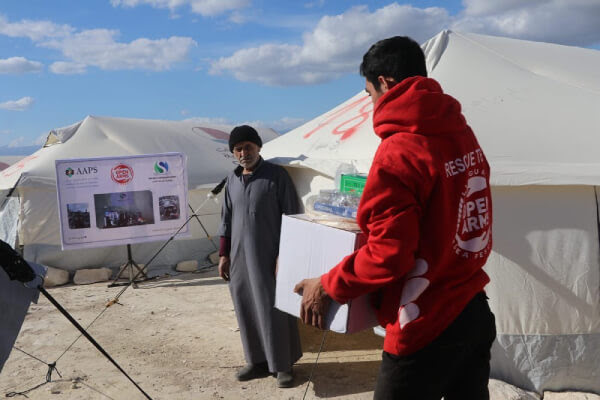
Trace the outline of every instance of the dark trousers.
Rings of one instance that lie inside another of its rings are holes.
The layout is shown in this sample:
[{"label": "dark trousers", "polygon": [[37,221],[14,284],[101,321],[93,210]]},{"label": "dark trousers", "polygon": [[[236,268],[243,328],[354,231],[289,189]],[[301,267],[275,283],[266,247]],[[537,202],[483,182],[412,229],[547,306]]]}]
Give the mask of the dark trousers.
[{"label": "dark trousers", "polygon": [[490,349],[496,335],[494,315],[489,308],[486,295],[482,292],[475,296],[447,329],[425,348],[406,356],[397,356],[384,351],[374,395],[374,400],[440,400],[443,396],[445,400],[489,400],[488,384],[490,369]]}]

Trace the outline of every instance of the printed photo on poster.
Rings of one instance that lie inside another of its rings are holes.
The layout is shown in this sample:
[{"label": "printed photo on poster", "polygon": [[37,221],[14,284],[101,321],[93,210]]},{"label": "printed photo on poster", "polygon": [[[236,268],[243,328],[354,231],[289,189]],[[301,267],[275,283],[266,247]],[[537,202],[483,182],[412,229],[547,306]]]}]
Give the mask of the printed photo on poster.
[{"label": "printed photo on poster", "polygon": [[154,224],[153,203],[152,192],[149,190],[142,191],[122,192],[98,194],[94,194],[94,205],[96,216],[96,227],[101,229],[125,227],[139,225]]},{"label": "printed photo on poster", "polygon": [[68,225],[70,229],[81,229],[90,227],[90,214],[88,208],[88,203],[72,203],[67,205]]},{"label": "printed photo on poster", "polygon": [[162,221],[166,220],[179,219],[180,215],[179,197],[175,195],[165,196],[159,197],[159,208],[160,220]]}]

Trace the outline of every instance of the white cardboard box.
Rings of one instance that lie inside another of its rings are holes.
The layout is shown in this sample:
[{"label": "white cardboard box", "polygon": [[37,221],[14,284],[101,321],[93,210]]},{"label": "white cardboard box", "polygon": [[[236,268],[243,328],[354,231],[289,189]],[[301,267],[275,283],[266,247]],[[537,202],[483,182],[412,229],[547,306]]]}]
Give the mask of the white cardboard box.
[{"label": "white cardboard box", "polygon": [[[321,276],[339,263],[345,256],[349,255],[364,242],[364,236],[360,232],[344,230],[312,222],[308,216],[302,214],[291,216],[283,216],[282,220],[278,271],[276,289],[275,307],[299,318],[302,296],[293,292],[295,285],[303,279]],[[378,325],[374,312],[370,304],[368,294],[355,299],[343,305],[332,300],[327,317],[325,327],[330,330],[341,333],[352,333],[373,327]]]}]

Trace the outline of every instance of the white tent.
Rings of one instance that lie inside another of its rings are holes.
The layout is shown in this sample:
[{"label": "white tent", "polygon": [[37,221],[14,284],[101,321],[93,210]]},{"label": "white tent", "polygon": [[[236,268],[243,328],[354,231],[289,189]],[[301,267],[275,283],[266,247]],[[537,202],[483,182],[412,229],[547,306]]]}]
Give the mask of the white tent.
[{"label": "white tent", "polygon": [[[494,208],[494,251],[486,266],[492,282],[486,288],[496,317],[498,336],[493,349],[492,376],[530,390],[578,390],[600,393],[600,269],[598,199],[596,188],[600,183],[600,163],[597,153],[600,146],[600,51],[480,35],[444,31],[424,44],[430,76],[438,80],[446,92],[460,100],[466,116],[491,164]],[[363,91],[343,104],[265,146],[262,154],[288,166],[303,198],[323,187],[332,186],[332,177],[340,163],[352,163],[359,172],[367,172],[379,140],[372,131],[370,98]]]},{"label": "white tent", "polygon": [[7,168],[12,164],[18,161],[24,157],[25,156],[0,156],[0,171]]},{"label": "white tent", "polygon": [[[114,268],[127,261],[126,246],[121,246],[92,249],[61,251],[54,160],[59,159],[133,155],[170,152],[184,152],[188,158],[188,184],[190,205],[195,209],[204,202],[209,191],[224,178],[237,164],[228,147],[229,133],[233,127],[201,124],[190,121],[162,121],[88,116],[82,121],[67,127],[51,131],[43,148],[0,172],[0,238],[13,245],[24,246],[24,256],[27,260],[50,266],[71,270],[87,267],[109,266]],[[216,249],[215,245],[206,239],[205,228],[210,236],[215,235],[220,217],[220,206],[209,200],[199,211],[202,227],[195,218],[189,222],[192,237],[173,241],[160,253],[152,265],[172,265],[183,260],[200,259]],[[133,259],[139,263],[145,263],[164,242],[154,242],[132,245]],[[279,136],[274,130],[263,129],[258,131],[265,142]]]}]

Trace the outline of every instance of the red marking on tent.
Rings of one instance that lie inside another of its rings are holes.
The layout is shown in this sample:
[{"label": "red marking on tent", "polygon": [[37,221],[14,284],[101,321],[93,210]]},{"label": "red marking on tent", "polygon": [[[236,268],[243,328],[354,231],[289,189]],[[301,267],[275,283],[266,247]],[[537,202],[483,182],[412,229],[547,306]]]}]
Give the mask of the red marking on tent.
[{"label": "red marking on tent", "polygon": [[[334,128],[331,133],[337,135],[343,135],[339,140],[344,140],[348,138],[354,134],[363,123],[367,120],[372,109],[367,109],[373,104],[370,102],[365,104],[358,110],[359,114],[344,122]],[[340,129],[354,120],[358,120],[358,122],[350,126],[345,129]]]},{"label": "red marking on tent", "polygon": [[21,159],[21,160],[2,171],[2,176],[7,177],[8,177],[23,169],[28,162],[39,157],[36,155],[31,155]]},{"label": "red marking on tent", "polygon": [[199,129],[206,133],[210,136],[218,140],[222,140],[227,141],[229,140],[229,134],[223,131],[217,129],[204,127],[193,127],[192,129],[194,130]]},{"label": "red marking on tent", "polygon": [[[335,121],[337,121],[344,117],[350,117],[332,129],[331,134],[336,135],[343,135],[339,140],[344,140],[352,136],[367,119],[372,110],[367,108],[373,104],[370,101],[359,108],[360,104],[369,99],[369,96],[364,96],[332,113],[328,118],[302,137],[306,139],[308,138],[318,131],[321,130]],[[358,122],[345,129],[340,129],[354,120],[358,120]]]}]

